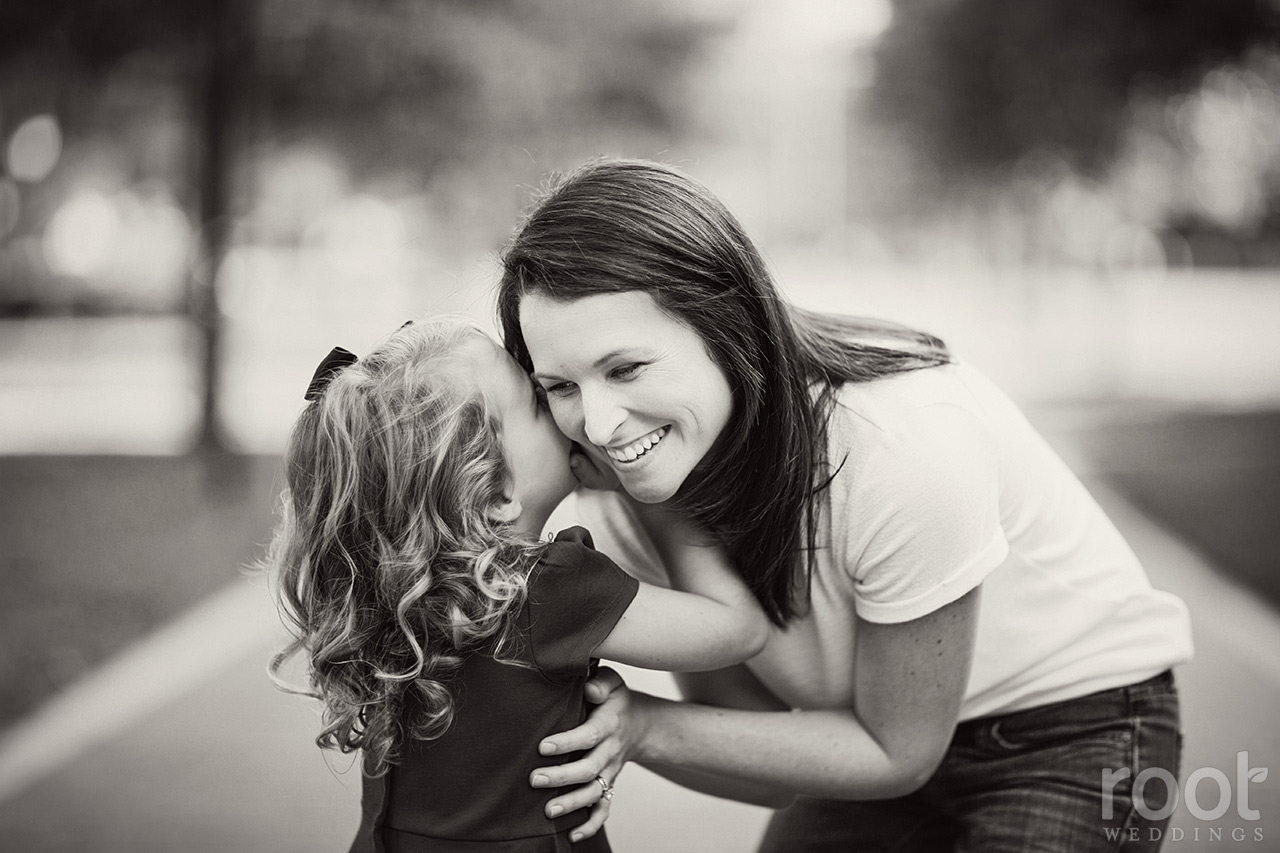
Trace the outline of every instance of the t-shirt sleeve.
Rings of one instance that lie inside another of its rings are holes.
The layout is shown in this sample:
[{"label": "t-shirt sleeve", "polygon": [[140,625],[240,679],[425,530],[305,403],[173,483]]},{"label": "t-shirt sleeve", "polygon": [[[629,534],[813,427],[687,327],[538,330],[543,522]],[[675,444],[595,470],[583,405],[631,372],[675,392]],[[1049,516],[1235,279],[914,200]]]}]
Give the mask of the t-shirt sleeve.
[{"label": "t-shirt sleeve", "polygon": [[640,583],[605,555],[595,550],[589,533],[579,526],[560,532],[531,573],[524,619],[533,662],[548,679],[559,680],[587,675],[596,649],[611,632],[636,595]]},{"label": "t-shirt sleeve", "polygon": [[871,453],[848,500],[852,523],[859,528],[849,536],[845,565],[853,580],[856,612],[869,621],[883,623],[905,622],[926,615],[970,592],[1007,557],[1009,547],[1000,521],[998,452],[989,430],[975,415],[961,408],[946,404],[921,407],[901,430]]},{"label": "t-shirt sleeve", "polygon": [[598,549],[609,556],[629,574],[648,584],[666,587],[670,586],[666,571],[649,537],[643,530],[633,512],[617,493],[580,488],[561,506],[566,509],[563,527],[582,526],[587,528]]}]

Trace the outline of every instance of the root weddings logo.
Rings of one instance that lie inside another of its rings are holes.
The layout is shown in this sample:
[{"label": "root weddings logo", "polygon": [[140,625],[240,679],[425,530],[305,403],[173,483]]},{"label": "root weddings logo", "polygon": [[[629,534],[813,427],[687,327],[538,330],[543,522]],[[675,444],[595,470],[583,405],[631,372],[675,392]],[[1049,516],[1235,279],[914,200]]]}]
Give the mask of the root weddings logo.
[{"label": "root weddings logo", "polygon": [[[1152,827],[1110,827],[1105,830],[1109,840],[1158,841],[1165,839],[1172,841],[1264,841],[1262,826],[1224,826],[1217,823],[1234,805],[1237,816],[1244,821],[1256,824],[1261,818],[1260,811],[1249,806],[1250,785],[1266,782],[1269,772],[1267,767],[1251,767],[1247,750],[1237,753],[1235,781],[1217,767],[1201,767],[1188,774],[1180,788],[1174,775],[1167,769],[1156,767],[1145,769],[1132,779],[1132,797],[1134,810],[1146,820],[1161,821],[1171,816],[1181,802],[1193,818],[1208,825],[1187,828],[1175,827],[1164,830]],[[1108,822],[1115,817],[1115,788],[1132,775],[1131,768],[1102,770],[1102,819]]]}]

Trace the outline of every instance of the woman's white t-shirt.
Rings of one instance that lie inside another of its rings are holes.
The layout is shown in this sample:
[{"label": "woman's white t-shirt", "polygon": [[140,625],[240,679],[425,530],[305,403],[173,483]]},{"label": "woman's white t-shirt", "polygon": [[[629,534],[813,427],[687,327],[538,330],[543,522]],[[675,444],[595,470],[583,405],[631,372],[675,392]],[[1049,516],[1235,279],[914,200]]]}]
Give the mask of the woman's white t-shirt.
[{"label": "woman's white t-shirt", "polygon": [[[1005,395],[963,362],[842,387],[828,429],[830,465],[838,470],[823,498],[809,608],[805,615],[773,631],[765,650],[748,664],[760,680],[792,707],[806,709],[852,706],[856,615],[869,622],[894,623],[916,619],[983,585],[974,659],[960,716],[962,720],[1041,705],[1143,680],[1189,659],[1192,650],[1189,616],[1181,599],[1152,588],[1135,555],[1087,491]],[[664,577],[651,547],[618,495],[580,490],[575,513],[604,552],[645,581],[663,583]]]}]

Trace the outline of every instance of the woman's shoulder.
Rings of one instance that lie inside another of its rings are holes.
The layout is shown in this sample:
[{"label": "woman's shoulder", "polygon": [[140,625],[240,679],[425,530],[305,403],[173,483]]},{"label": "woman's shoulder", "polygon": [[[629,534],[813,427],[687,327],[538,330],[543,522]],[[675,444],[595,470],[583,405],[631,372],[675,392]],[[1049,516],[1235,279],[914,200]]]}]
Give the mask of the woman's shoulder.
[{"label": "woman's shoulder", "polygon": [[977,372],[964,362],[953,362],[948,364],[914,370],[865,382],[846,382],[835,390],[836,411],[843,410],[847,416],[871,427],[890,428],[899,420],[919,417],[921,412],[935,406],[947,405],[974,410],[978,404],[970,389]]},{"label": "woman's shoulder", "polygon": [[900,492],[904,484],[920,480],[927,490],[949,472],[975,474],[975,469],[992,470],[998,459],[998,442],[979,400],[970,392],[966,365],[948,364],[863,383],[848,383],[839,389],[827,425],[828,455],[833,467],[844,465],[841,475],[849,488],[873,488],[882,483]]},{"label": "woman's shoulder", "polygon": [[573,494],[562,508],[561,517],[566,523],[573,522],[569,529],[589,530],[592,546],[607,555],[628,573],[648,583],[659,585],[667,585],[666,575],[656,551],[626,502],[614,492],[581,489]]},{"label": "woman's shoulder", "polygon": [[842,444],[862,446],[893,445],[937,433],[944,435],[958,424],[983,423],[985,419],[981,402],[972,392],[968,374],[972,369],[960,364],[949,364],[904,373],[868,382],[847,383],[837,388],[827,425],[828,438],[833,450]]},{"label": "woman's shoulder", "polygon": [[857,579],[863,594],[886,602],[903,591],[941,580],[978,554],[984,566],[999,563],[1006,548],[1000,530],[1001,447],[998,435],[988,426],[982,403],[970,393],[962,365],[947,365],[842,388],[828,427],[831,466],[840,469],[832,481],[827,500],[843,568]]}]

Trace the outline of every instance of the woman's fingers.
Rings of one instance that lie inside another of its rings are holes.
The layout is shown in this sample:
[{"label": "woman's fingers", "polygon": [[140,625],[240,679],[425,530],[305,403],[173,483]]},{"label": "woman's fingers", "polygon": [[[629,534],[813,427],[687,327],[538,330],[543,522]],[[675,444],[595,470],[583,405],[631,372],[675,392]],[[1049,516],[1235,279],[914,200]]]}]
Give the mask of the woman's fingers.
[{"label": "woman's fingers", "polygon": [[601,789],[599,785],[593,781],[589,786],[584,785],[566,794],[556,797],[547,803],[544,810],[547,818],[553,818],[566,813],[592,806],[600,799]]},{"label": "woman's fingers", "polygon": [[600,667],[595,674],[588,681],[586,685],[586,699],[593,704],[602,704],[609,698],[612,693],[625,685],[623,678],[614,670],[608,667]]},{"label": "woman's fingers", "polygon": [[604,796],[604,790],[596,778],[616,779],[621,770],[621,761],[608,761],[603,768],[592,777],[590,781],[554,798],[547,803],[545,809],[549,818],[594,804],[600,799],[610,799]]},{"label": "woman's fingers", "polygon": [[573,788],[549,801],[546,806],[547,817],[554,817],[590,807],[591,811],[587,821],[572,831],[571,838],[576,841],[596,835],[609,815],[612,788],[602,785],[598,779],[615,780],[625,763],[623,725],[631,695],[620,675],[612,669],[601,667],[588,683],[587,694],[591,701],[598,704],[586,722],[574,729],[551,736],[539,744],[542,755],[553,755],[585,751],[584,756],[572,762],[535,769],[529,783],[536,788]]},{"label": "woman's fingers", "polygon": [[539,746],[539,751],[542,755],[551,756],[593,749],[608,737],[616,728],[617,722],[616,716],[605,712],[602,704],[587,721],[575,728],[555,735],[542,741]]},{"label": "woman's fingers", "polygon": [[[592,806],[602,799],[609,799],[605,794],[605,789],[597,779],[602,778],[608,778],[611,771],[607,770],[598,774],[588,783],[556,797],[547,803],[544,810],[547,816],[551,818],[570,812]],[[613,792],[610,787],[610,797]]]},{"label": "woman's fingers", "polygon": [[576,842],[595,835],[603,826],[609,814],[611,807],[611,800],[607,798],[601,798],[591,812],[590,818],[583,824],[573,830],[570,835],[571,841]]},{"label": "woman's fingers", "polygon": [[586,696],[590,702],[597,705],[586,722],[571,730],[547,737],[538,745],[541,755],[556,755],[592,749],[618,731],[620,724],[620,710],[628,700],[625,682],[617,672],[607,667],[601,667],[586,685]]},{"label": "woman's fingers", "polygon": [[610,765],[617,753],[616,746],[612,740],[605,740],[585,756],[575,761],[553,766],[535,769],[531,775],[530,784],[536,788],[551,788],[594,783],[595,777],[602,774]]}]

